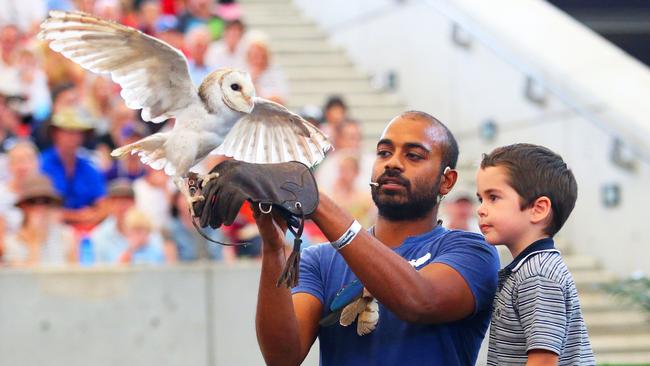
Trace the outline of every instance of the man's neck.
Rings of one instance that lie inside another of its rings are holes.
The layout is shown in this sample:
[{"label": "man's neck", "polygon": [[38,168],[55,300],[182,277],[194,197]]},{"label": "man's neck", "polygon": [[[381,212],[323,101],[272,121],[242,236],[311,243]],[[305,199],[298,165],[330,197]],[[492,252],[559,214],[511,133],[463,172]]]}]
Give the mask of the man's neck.
[{"label": "man's neck", "polygon": [[374,229],[374,233],[377,239],[386,245],[391,248],[395,248],[401,245],[407,237],[420,235],[430,231],[437,226],[437,209],[433,209],[428,215],[420,219],[400,221],[395,221],[379,216]]},{"label": "man's neck", "polygon": [[72,152],[65,150],[61,149],[57,147],[56,149],[58,156],[62,163],[64,167],[65,172],[67,176],[71,176],[74,171],[76,163],[76,152]]}]

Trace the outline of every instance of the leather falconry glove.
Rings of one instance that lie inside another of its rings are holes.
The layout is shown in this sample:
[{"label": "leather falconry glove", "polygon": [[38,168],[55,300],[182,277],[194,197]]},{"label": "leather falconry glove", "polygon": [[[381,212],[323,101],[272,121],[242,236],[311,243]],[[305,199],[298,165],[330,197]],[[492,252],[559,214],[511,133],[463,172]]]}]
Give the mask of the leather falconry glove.
[{"label": "leather falconry glove", "polygon": [[314,176],[307,166],[298,162],[292,162],[272,164],[255,164],[232,160],[226,160],[212,169],[209,176],[213,176],[201,190],[205,200],[194,204],[195,215],[199,218],[200,226],[216,228],[233,223],[245,200],[259,207],[260,211],[265,214],[277,209],[287,221],[288,228],[295,236],[293,250],[276,285],[285,284],[290,288],[298,284],[298,275],[301,239],[305,217],[313,213],[318,205],[319,199],[317,186]]}]

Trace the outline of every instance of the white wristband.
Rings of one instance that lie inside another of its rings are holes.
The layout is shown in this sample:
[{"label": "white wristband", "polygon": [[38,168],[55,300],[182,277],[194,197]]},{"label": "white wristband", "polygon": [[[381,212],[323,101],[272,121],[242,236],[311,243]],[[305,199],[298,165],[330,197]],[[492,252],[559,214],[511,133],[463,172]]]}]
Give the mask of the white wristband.
[{"label": "white wristband", "polygon": [[356,237],[358,233],[362,228],[361,224],[356,220],[354,220],[350,227],[345,231],[339,239],[335,241],[330,243],[337,251],[340,250],[347,245]]}]

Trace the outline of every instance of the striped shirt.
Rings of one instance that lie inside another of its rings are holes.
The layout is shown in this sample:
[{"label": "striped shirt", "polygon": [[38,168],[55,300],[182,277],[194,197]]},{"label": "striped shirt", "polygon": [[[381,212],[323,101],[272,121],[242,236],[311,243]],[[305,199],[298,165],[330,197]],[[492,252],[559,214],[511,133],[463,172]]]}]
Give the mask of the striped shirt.
[{"label": "striped shirt", "polygon": [[488,365],[524,365],[527,361],[527,352],[534,349],[548,350],[559,355],[558,366],[579,365],[595,365],[594,357],[581,311],[575,283],[560,254],[554,247],[552,239],[548,238],[537,241],[528,247],[509,265],[499,272],[499,282],[493,305],[488,356]]}]

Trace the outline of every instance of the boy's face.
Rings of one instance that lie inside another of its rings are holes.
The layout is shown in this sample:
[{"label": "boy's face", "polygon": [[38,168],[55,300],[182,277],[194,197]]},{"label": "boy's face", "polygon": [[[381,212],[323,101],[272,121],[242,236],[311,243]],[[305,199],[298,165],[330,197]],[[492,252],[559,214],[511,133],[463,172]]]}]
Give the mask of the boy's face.
[{"label": "boy's face", "polygon": [[499,166],[480,169],[477,174],[477,195],[480,205],[477,210],[480,228],[487,242],[493,245],[505,245],[509,247],[513,246],[526,245],[527,234],[531,226],[529,209],[520,210],[520,196],[508,183],[509,177],[505,168]]}]

